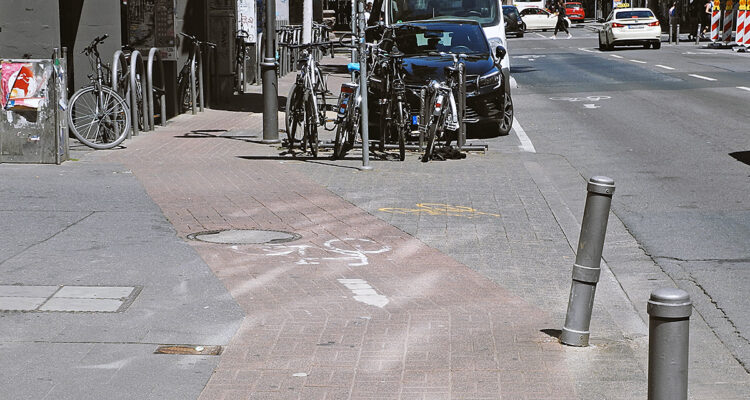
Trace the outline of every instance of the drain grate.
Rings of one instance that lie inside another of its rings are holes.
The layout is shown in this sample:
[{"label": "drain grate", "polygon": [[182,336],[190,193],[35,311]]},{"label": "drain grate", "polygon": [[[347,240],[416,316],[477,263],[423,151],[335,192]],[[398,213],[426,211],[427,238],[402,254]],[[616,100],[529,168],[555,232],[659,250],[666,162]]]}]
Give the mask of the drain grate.
[{"label": "drain grate", "polygon": [[160,345],[154,352],[154,354],[165,354],[188,355],[220,355],[222,352],[222,346],[213,346],[191,345]]},{"label": "drain grate", "polygon": [[300,239],[301,235],[289,232],[270,230],[254,230],[230,229],[228,230],[221,230],[201,232],[187,235],[188,239],[197,240],[205,242],[221,244],[268,244],[289,242]]}]

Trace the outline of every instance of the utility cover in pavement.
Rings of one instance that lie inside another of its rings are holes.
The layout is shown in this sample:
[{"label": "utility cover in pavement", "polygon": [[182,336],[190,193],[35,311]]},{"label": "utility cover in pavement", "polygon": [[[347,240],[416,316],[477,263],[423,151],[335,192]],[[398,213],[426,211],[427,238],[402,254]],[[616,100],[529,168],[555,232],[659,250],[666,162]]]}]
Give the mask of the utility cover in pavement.
[{"label": "utility cover in pavement", "polygon": [[189,239],[199,240],[206,242],[222,244],[254,244],[281,243],[293,241],[302,237],[297,234],[283,231],[263,230],[223,230],[202,232],[188,235]]},{"label": "utility cover in pavement", "polygon": [[189,355],[220,355],[222,351],[222,346],[211,346],[189,345],[160,345],[153,354],[166,354]]}]

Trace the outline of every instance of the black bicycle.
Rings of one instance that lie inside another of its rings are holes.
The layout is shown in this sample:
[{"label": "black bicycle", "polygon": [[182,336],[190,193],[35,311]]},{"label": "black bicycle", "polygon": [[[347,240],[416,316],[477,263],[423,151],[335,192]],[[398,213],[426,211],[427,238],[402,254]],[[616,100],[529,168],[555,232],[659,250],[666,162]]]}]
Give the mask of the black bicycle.
[{"label": "black bicycle", "polygon": [[[374,64],[374,73],[368,81],[379,96],[380,138],[379,145],[380,151],[385,151],[385,144],[398,143],[399,155],[399,160],[403,161],[405,157],[405,140],[411,134],[412,126],[411,115],[406,98],[406,86],[404,80],[405,72],[403,64],[404,53],[403,55],[394,44],[387,52],[379,47],[376,48],[376,60]],[[385,39],[381,42],[394,42],[390,39]]]},{"label": "black bicycle", "polygon": [[[192,108],[195,100],[196,106],[202,103],[202,93],[200,85],[200,79],[198,74],[203,74],[203,67],[197,68],[200,62],[197,57],[202,54],[201,48],[205,46],[213,48],[217,48],[215,43],[200,41],[196,37],[183,33],[179,33],[184,37],[190,41],[189,56],[178,75],[178,102],[179,112],[183,113]],[[193,90],[191,91],[190,83],[191,79],[191,65],[196,64],[196,75]]]},{"label": "black bicycle", "polygon": [[250,58],[249,44],[247,40],[249,36],[248,32],[244,30],[238,30],[235,37],[235,84],[234,90],[235,94],[240,93],[245,93],[246,89],[248,70],[251,61]]}]

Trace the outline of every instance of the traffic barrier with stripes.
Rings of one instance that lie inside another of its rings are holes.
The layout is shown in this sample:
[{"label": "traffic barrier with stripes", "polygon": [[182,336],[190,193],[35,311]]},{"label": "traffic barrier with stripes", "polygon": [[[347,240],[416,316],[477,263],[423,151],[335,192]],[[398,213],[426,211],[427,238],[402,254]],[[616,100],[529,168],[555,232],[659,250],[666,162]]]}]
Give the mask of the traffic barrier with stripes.
[{"label": "traffic barrier with stripes", "polygon": [[734,16],[731,0],[727,0],[726,6],[723,15],[722,41],[728,43],[732,41],[733,26],[734,20]]},{"label": "traffic barrier with stripes", "polygon": [[719,39],[719,30],[720,20],[721,14],[719,6],[719,0],[715,0],[711,18],[711,38],[710,36],[712,42],[717,42]]},{"label": "traffic barrier with stripes", "polygon": [[746,20],[746,11],[741,9],[738,11],[737,18],[736,41],[737,45],[743,45],[744,41],[744,32]]},{"label": "traffic barrier with stripes", "polygon": [[747,47],[750,46],[750,3],[748,6],[748,10],[745,11],[745,23],[743,37],[744,41],[743,45]]}]

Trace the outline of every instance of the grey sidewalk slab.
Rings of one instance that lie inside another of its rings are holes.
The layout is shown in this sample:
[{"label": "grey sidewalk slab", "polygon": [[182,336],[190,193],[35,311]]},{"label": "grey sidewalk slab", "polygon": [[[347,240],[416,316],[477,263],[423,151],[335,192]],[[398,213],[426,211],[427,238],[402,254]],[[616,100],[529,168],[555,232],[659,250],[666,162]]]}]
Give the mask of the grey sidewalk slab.
[{"label": "grey sidewalk slab", "polygon": [[[94,398],[196,398],[218,362],[217,357],[152,355],[158,344],[192,343],[206,345],[226,345],[245,315],[199,256],[180,238],[128,169],[119,164],[99,161],[103,153],[78,154],[80,161],[69,161],[60,166],[0,164],[0,216],[4,228],[0,232],[0,308],[8,308],[9,302],[29,302],[23,311],[0,311],[0,368],[8,373],[2,374],[3,397],[65,399]],[[85,355],[98,353],[99,362],[88,362]],[[125,299],[133,300],[124,311],[118,313]],[[37,311],[39,297],[45,304]]]}]

